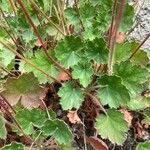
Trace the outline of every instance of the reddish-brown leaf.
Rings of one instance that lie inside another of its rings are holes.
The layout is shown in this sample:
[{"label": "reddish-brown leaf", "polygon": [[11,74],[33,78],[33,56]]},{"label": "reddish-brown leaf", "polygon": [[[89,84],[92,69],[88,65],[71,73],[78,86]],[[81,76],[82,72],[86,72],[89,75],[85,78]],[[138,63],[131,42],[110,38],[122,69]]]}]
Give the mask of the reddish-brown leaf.
[{"label": "reddish-brown leaf", "polygon": [[93,136],[90,137],[87,139],[91,146],[96,150],[108,150],[108,148],[106,144],[107,143],[105,143],[100,139],[96,137],[91,137]]}]

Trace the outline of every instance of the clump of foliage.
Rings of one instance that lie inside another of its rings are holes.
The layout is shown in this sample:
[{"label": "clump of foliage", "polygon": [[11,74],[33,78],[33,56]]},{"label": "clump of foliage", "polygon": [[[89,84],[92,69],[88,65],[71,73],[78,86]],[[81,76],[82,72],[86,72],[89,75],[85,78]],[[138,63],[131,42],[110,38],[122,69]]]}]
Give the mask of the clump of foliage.
[{"label": "clump of foliage", "polygon": [[[115,0],[74,0],[73,6],[66,2],[58,0],[23,0],[10,1],[0,0],[0,6],[1,17],[0,22],[0,68],[1,72],[0,85],[0,139],[7,140],[9,133],[9,128],[20,137],[22,136],[29,142],[26,143],[14,141],[3,146],[2,150],[12,149],[21,150],[28,148],[46,149],[46,140],[54,138],[59,149],[72,149],[72,144],[75,136],[69,125],[64,118],[58,117],[57,113],[45,101],[52,101],[47,98],[46,91],[47,87],[51,87],[55,92],[57,105],[60,105],[64,113],[68,111],[81,111],[82,104],[90,100],[95,106],[97,113],[94,119],[94,124],[95,130],[101,139],[107,139],[114,144],[122,145],[126,139],[128,131],[130,127],[121,110],[124,109],[128,112],[136,112],[141,114],[143,118],[142,121],[146,124],[150,125],[150,113],[149,80],[150,52],[141,50],[141,47],[150,35],[149,33],[142,43],[127,40],[126,35],[130,33],[133,25],[134,9],[127,1],[123,0],[119,1]],[[148,150],[150,146],[150,141],[139,144],[136,148],[138,150]]]}]

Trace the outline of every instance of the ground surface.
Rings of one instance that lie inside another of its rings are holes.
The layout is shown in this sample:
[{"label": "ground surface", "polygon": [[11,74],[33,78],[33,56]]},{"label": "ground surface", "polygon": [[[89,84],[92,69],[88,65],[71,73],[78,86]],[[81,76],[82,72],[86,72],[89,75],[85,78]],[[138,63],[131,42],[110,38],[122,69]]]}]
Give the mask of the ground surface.
[{"label": "ground surface", "polygon": [[[135,39],[141,41],[143,38],[144,40],[145,35],[149,33],[150,31],[150,0],[133,0],[131,1],[135,1],[137,2],[136,9],[136,13],[135,24],[137,24],[137,25],[133,32],[131,33],[130,38]],[[144,48],[147,48],[145,49],[150,50],[150,39],[144,44]]]}]

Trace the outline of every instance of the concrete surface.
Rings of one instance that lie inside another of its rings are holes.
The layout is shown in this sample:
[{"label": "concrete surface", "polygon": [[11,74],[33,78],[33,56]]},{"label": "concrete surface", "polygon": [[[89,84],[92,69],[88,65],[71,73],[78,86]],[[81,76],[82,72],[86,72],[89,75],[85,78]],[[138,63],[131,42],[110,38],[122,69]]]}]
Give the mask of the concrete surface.
[{"label": "concrete surface", "polygon": [[[150,31],[150,0],[133,0],[131,1],[136,1],[137,3],[135,13],[136,11],[135,24],[137,24],[136,28],[134,30],[130,35],[129,38],[131,39],[135,39],[139,41],[142,41],[144,39],[145,35],[149,33]],[[148,50],[150,50],[150,37],[146,42],[143,47]]]}]

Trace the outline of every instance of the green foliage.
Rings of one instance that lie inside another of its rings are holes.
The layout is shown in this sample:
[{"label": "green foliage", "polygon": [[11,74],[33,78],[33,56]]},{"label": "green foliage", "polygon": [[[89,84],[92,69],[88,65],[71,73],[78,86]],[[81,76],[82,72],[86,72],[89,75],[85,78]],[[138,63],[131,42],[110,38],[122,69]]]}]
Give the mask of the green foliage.
[{"label": "green foliage", "polygon": [[45,122],[42,128],[43,134],[47,136],[52,136],[56,139],[59,144],[66,144],[66,145],[70,143],[72,140],[72,135],[70,129],[69,129],[67,124],[61,120],[57,119],[53,119],[55,120],[49,120]]},{"label": "green foliage", "polygon": [[80,83],[85,87],[87,87],[91,80],[92,79],[93,71],[91,64],[92,63],[89,63],[85,61],[85,62],[78,63],[78,64],[73,67],[73,69],[72,74],[74,79],[79,79]]},{"label": "green foliage", "polygon": [[80,88],[78,88],[74,87],[73,83],[69,81],[69,82],[64,83],[58,92],[58,94],[61,98],[60,99],[60,103],[64,111],[65,110],[72,109],[72,108],[76,108],[78,109],[81,105],[84,99],[83,93],[82,92]]},{"label": "green foliage", "polygon": [[125,85],[130,92],[130,93],[135,95],[136,94],[140,92],[141,92],[142,88],[142,83],[143,83],[147,80],[148,76],[148,72],[145,68],[141,68],[140,66],[133,65],[131,62],[127,61],[123,62],[120,62],[122,63],[116,65],[115,67],[114,65],[114,74],[122,78],[122,82],[124,86]]},{"label": "green foliage", "polygon": [[24,145],[20,143],[14,142],[13,142],[10,144],[5,146],[0,150],[24,150]]},{"label": "green foliage", "polygon": [[78,37],[70,36],[66,36],[64,40],[60,41],[57,45],[55,49],[55,52],[56,56],[63,66],[67,68],[71,67],[77,64],[80,60],[81,59],[79,55],[78,54],[82,48],[82,43],[80,38]]},{"label": "green foliage", "polygon": [[118,111],[114,109],[110,109],[108,110],[106,115],[101,114],[96,120],[96,128],[98,129],[98,133],[102,136],[102,138],[108,139],[115,144],[121,145],[125,140],[126,138],[126,133],[128,130],[127,122],[123,119],[123,114],[122,114]]},{"label": "green foliage", "polygon": [[[43,52],[39,50],[39,52],[38,50],[32,58],[30,58],[30,60],[31,62],[40,68],[48,74],[50,74],[52,76],[56,77],[58,73],[58,72],[55,66],[51,64],[51,63],[48,58],[44,53],[45,52]],[[47,76],[43,74],[32,66],[26,63],[27,64],[22,64],[24,65],[23,68],[24,68],[26,72],[33,72],[35,76],[35,78],[36,76],[40,84],[49,82],[51,83],[52,81],[51,80],[47,78]]]},{"label": "green foliage", "polygon": [[[134,55],[133,53],[140,43],[136,41],[128,41],[127,38],[120,43],[115,42],[114,57],[112,68],[112,73],[109,72],[110,54],[111,49],[109,45],[110,35],[109,30],[111,26],[112,15],[117,16],[119,14],[118,9],[122,3],[117,3],[117,10],[112,14],[113,6],[114,0],[79,0],[71,6],[64,3],[64,1],[54,0],[38,0],[34,2],[27,0],[10,1],[0,0],[0,7],[5,16],[0,15],[0,94],[5,101],[11,105],[5,108],[1,103],[0,107],[3,113],[0,113],[0,139],[6,139],[8,133],[5,126],[6,120],[12,130],[18,135],[31,140],[31,149],[41,149],[40,145],[45,146],[45,143],[54,138],[59,149],[65,150],[72,149],[73,136],[68,123],[66,116],[70,119],[76,119],[77,116],[70,117],[67,111],[75,111],[79,110],[79,117],[84,117],[80,114],[85,114],[85,127],[87,116],[85,112],[100,113],[96,120],[95,126],[98,130],[99,135],[104,139],[108,139],[114,144],[122,145],[126,139],[128,130],[127,123],[119,109],[126,108],[130,111],[141,112],[143,116],[142,124],[150,124],[150,115],[149,111],[150,105],[150,97],[149,93],[150,89],[149,81],[150,65],[150,52],[144,51],[140,48]],[[133,24],[134,12],[134,8],[126,2],[123,15],[121,19],[121,24],[118,31],[125,35],[131,28]],[[22,150],[26,147],[20,143],[13,142],[3,147],[2,150]],[[149,141],[138,145],[136,149],[139,150],[149,149]],[[95,107],[101,107],[102,113]],[[87,104],[91,100],[92,107]],[[46,147],[42,147],[42,149],[49,149]],[[61,116],[58,110],[62,111]],[[118,21],[114,19],[114,24]],[[87,134],[86,127],[84,133]],[[49,76],[54,77],[52,79],[47,76]],[[133,54],[132,58],[129,57]],[[4,117],[9,116],[10,118]]]},{"label": "green foliage", "polygon": [[85,53],[87,57],[89,60],[93,60],[97,62],[95,63],[101,64],[105,64],[107,63],[108,53],[108,49],[106,47],[106,43],[102,38],[100,39],[96,38],[96,39],[92,41],[88,41]]},{"label": "green foliage", "polygon": [[112,107],[117,108],[122,105],[126,105],[129,101],[130,99],[129,92],[126,88],[121,82],[121,78],[117,76],[111,76],[105,75],[101,77],[100,77],[99,81],[100,89],[98,91],[98,95],[101,100],[102,104],[104,105],[108,104],[112,109]]},{"label": "green foliage", "polygon": [[47,119],[46,120],[46,116],[45,112],[39,109],[34,109],[30,110],[26,109],[21,109],[23,110],[18,111],[15,117],[22,128],[24,132],[24,133],[28,135],[33,133],[34,129],[33,131],[33,127],[37,127],[39,128],[43,126],[43,124]]},{"label": "green foliage", "polygon": [[140,143],[137,145],[136,150],[149,150],[150,148],[150,141],[147,141],[143,143]]}]

